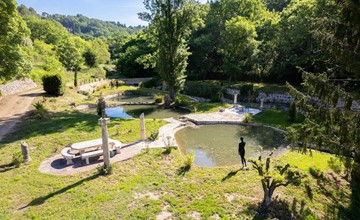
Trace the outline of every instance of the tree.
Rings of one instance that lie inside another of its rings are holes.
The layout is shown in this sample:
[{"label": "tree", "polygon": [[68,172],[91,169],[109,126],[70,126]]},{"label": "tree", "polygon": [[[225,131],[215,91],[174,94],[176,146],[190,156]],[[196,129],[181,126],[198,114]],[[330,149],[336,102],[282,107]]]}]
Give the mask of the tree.
[{"label": "tree", "polygon": [[292,170],[290,169],[290,165],[286,164],[285,166],[277,165],[271,168],[271,157],[273,153],[272,151],[266,159],[265,164],[261,156],[256,160],[248,160],[252,163],[254,168],[258,171],[258,174],[262,177],[261,182],[264,193],[264,196],[262,204],[265,209],[267,209],[271,202],[272,196],[276,188],[283,186],[287,186],[291,184],[299,185],[302,177],[298,171]]},{"label": "tree", "polygon": [[150,22],[150,25],[157,49],[156,58],[156,68],[163,81],[167,84],[169,91],[170,98],[175,101],[176,94],[183,86],[186,78],[185,74],[187,63],[187,59],[189,55],[186,39],[190,34],[191,28],[198,24],[198,16],[196,12],[196,6],[193,1],[183,0],[174,1],[168,0],[144,0],[145,8],[151,12],[147,13],[143,13],[139,14],[141,19]]},{"label": "tree", "polygon": [[23,76],[27,74],[31,71],[31,66],[29,54],[29,50],[30,40],[28,39],[29,31],[25,23],[19,15],[16,9],[16,4],[15,0],[5,0],[0,2],[0,82],[8,80],[19,76]]},{"label": "tree", "polygon": [[67,70],[70,70],[74,72],[74,85],[76,88],[77,84],[77,75],[78,71],[80,71],[83,60],[82,53],[83,55],[82,49],[84,49],[84,46],[80,45],[82,41],[78,38],[74,37],[68,39],[56,49],[59,57],[59,59]]},{"label": "tree", "polygon": [[225,35],[225,39],[223,45],[223,52],[224,62],[223,66],[225,74],[228,75],[229,81],[237,78],[241,74],[248,74],[253,72],[253,63],[252,61],[257,52],[257,48],[260,43],[255,39],[257,36],[254,25],[244,17],[238,16],[226,22],[225,27],[226,28]]}]

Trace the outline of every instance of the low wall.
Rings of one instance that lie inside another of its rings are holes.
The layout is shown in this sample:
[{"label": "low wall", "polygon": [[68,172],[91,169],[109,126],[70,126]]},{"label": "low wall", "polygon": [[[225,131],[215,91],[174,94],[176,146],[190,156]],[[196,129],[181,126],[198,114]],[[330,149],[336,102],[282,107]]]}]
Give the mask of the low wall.
[{"label": "low wall", "polygon": [[2,95],[9,95],[14,94],[31,89],[37,87],[37,84],[35,83],[30,79],[22,79],[20,80],[16,80],[3,85],[0,85],[0,90]]}]

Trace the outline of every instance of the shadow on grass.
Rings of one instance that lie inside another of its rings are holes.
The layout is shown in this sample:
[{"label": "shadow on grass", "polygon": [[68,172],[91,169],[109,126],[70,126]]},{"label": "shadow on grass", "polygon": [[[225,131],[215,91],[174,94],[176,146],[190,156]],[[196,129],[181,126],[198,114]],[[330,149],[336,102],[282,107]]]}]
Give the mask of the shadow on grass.
[{"label": "shadow on grass", "polygon": [[0,173],[3,173],[11,170],[15,168],[17,168],[13,163],[9,163],[9,164],[0,165]]},{"label": "shadow on grass", "polygon": [[221,181],[223,182],[231,178],[237,174],[241,169],[237,169],[239,170],[228,172],[230,173],[226,174],[228,175],[223,178],[222,179]]},{"label": "shadow on grass", "polygon": [[51,193],[45,196],[39,197],[33,200],[27,205],[23,207],[19,208],[19,210],[21,210],[26,208],[30,206],[36,206],[41,205],[47,201],[49,199],[53,197],[61,194],[84,183],[95,179],[101,175],[97,173],[93,175],[79,181],[65,187],[61,189]]},{"label": "shadow on grass", "polygon": [[71,128],[75,128],[82,131],[89,132],[94,131],[98,126],[98,116],[93,114],[86,113],[75,111],[70,112],[50,112],[51,116],[46,119],[37,119],[27,116],[20,126],[17,126],[16,130],[11,135],[7,135],[1,142],[5,147],[5,144],[12,143],[21,140],[25,140],[33,137],[46,135],[56,133],[60,133],[65,131]]},{"label": "shadow on grass", "polygon": [[182,176],[183,176],[188,172],[190,171],[191,166],[184,166],[180,167],[177,171],[177,175]]}]

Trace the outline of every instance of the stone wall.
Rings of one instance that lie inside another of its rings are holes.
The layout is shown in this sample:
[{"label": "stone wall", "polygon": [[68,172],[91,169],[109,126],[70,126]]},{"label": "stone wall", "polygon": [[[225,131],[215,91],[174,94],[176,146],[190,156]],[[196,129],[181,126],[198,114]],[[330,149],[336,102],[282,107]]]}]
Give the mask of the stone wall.
[{"label": "stone wall", "polygon": [[30,79],[22,79],[20,80],[16,80],[3,85],[0,85],[0,90],[2,95],[9,95],[14,94],[31,89],[37,87],[37,84],[35,83]]}]

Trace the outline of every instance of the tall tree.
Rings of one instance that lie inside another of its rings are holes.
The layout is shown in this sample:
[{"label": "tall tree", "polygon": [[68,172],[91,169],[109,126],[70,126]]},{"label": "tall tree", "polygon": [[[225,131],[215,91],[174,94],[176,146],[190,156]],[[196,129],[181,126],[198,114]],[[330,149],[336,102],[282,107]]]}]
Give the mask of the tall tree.
[{"label": "tall tree", "polygon": [[28,39],[29,33],[25,23],[22,19],[18,14],[15,0],[4,0],[0,2],[0,82],[8,80],[14,77],[25,75],[31,71],[31,67],[30,58],[28,54],[28,47],[30,44],[30,40]]},{"label": "tall tree", "polygon": [[187,59],[189,55],[186,39],[191,34],[191,28],[198,24],[198,19],[196,7],[196,3],[191,0],[179,0],[175,1],[171,0],[144,0],[145,9],[151,11],[139,14],[140,18],[151,23],[150,24],[157,49],[156,58],[156,67],[159,74],[168,86],[170,98],[175,101],[176,94],[183,86],[186,78],[185,74],[187,63]]},{"label": "tall tree", "polygon": [[236,79],[239,75],[253,72],[253,68],[254,64],[252,61],[257,53],[257,49],[259,42],[255,39],[257,36],[254,24],[250,21],[243,17],[239,16],[226,22],[225,38],[223,44],[223,48],[222,52],[224,57],[224,62],[223,66],[225,74],[228,75],[229,81]]},{"label": "tall tree", "polygon": [[76,88],[77,84],[77,77],[78,71],[80,71],[82,63],[83,63],[83,59],[82,55],[83,53],[82,48],[83,50],[85,46],[79,45],[80,42],[78,38],[74,37],[68,39],[60,45],[57,49],[57,54],[58,52],[59,59],[67,70],[70,70],[74,72],[74,85]]}]

